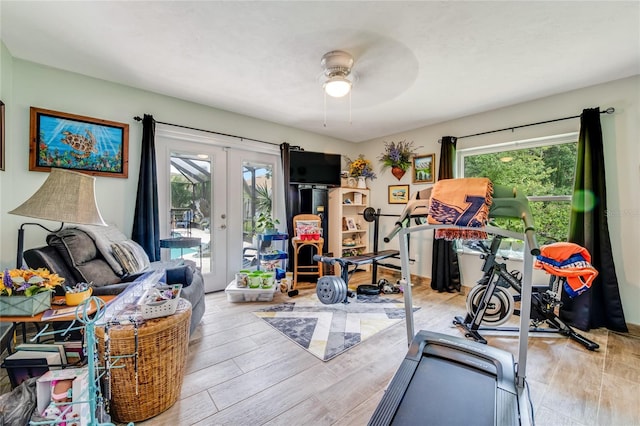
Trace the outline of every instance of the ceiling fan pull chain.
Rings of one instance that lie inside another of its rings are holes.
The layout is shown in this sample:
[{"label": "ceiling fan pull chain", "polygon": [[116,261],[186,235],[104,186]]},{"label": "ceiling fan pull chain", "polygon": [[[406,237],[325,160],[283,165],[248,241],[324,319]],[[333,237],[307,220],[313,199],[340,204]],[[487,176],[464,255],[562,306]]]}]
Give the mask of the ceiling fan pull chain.
[{"label": "ceiling fan pull chain", "polygon": [[323,126],[326,127],[326,115],[327,117],[326,109],[327,111],[326,104],[326,96],[327,96],[325,91],[323,91],[324,94],[323,99],[324,111],[324,115]]}]

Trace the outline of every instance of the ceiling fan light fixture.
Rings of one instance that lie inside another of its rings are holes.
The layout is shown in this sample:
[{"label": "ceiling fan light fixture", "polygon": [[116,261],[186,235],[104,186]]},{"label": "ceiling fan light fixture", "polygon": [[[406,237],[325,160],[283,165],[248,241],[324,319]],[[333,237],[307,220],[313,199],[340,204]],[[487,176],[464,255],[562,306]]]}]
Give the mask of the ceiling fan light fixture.
[{"label": "ceiling fan light fixture", "polygon": [[327,95],[338,98],[346,95],[350,92],[351,88],[351,82],[347,79],[341,76],[335,76],[330,78],[324,84],[324,89]]},{"label": "ceiling fan light fixture", "polygon": [[327,95],[334,97],[342,97],[346,95],[350,92],[352,85],[353,77],[350,76],[352,67],[354,62],[352,55],[347,52],[336,50],[327,53],[322,57],[321,64],[324,79],[323,87]]}]

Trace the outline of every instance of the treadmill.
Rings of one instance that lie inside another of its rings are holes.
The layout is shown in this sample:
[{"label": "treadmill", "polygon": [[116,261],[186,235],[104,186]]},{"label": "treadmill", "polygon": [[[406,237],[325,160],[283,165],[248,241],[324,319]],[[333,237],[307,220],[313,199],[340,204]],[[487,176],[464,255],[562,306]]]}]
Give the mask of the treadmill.
[{"label": "treadmill", "polygon": [[487,225],[483,228],[486,232],[513,238],[522,239],[525,243],[525,253],[529,252],[531,256],[525,255],[523,260],[519,346],[517,368],[511,353],[463,338],[423,330],[414,335],[413,310],[408,240],[409,234],[430,230],[451,228],[451,225],[439,225],[425,224],[409,227],[409,222],[413,217],[418,222],[428,215],[430,190],[419,191],[405,208],[394,228],[384,241],[389,242],[396,234],[400,235],[400,252],[404,293],[405,315],[409,351],[389,385],[382,399],[371,418],[369,425],[483,425],[499,426],[528,425],[532,423],[532,414],[524,396],[530,310],[533,257],[540,253],[536,239],[533,220],[526,197],[514,188],[493,185],[493,201],[489,213],[491,217],[509,217],[522,219],[525,233],[521,234]]},{"label": "treadmill", "polygon": [[[519,425],[520,417],[516,385],[514,357],[511,353],[463,338],[422,330],[416,334],[402,363],[393,378],[368,424],[372,426],[385,425],[414,425],[425,424],[434,425],[469,426]],[[445,401],[442,395],[449,395]]]}]

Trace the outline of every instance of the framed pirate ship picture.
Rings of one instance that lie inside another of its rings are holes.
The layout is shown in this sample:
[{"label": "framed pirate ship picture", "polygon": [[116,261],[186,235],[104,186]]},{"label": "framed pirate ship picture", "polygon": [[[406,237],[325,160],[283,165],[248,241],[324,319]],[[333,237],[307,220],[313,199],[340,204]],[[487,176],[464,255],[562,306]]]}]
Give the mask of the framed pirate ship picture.
[{"label": "framed pirate ship picture", "polygon": [[71,169],[93,175],[124,178],[128,178],[128,146],[129,124],[117,122],[31,107],[30,112],[30,137],[29,170],[36,171],[49,171],[51,167]]}]

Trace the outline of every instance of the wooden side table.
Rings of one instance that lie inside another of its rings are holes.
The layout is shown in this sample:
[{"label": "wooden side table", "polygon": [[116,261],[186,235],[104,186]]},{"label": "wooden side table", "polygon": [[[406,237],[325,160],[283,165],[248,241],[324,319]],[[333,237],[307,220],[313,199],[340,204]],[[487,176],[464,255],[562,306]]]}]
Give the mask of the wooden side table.
[{"label": "wooden side table", "polygon": [[[171,407],[179,397],[184,376],[188,352],[189,330],[191,314],[191,305],[186,299],[181,299],[174,315],[147,320],[137,328],[137,346],[135,336],[136,330],[133,325],[110,325],[109,330],[109,350],[112,357],[123,357],[116,363],[123,368],[112,368],[109,375],[103,375],[103,381],[109,380],[111,391],[110,402],[113,416],[116,421],[124,423],[141,421],[156,416]],[[96,334],[102,364],[104,363],[105,345],[105,328],[97,327]],[[135,356],[137,348],[137,360]]]}]

